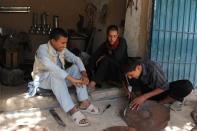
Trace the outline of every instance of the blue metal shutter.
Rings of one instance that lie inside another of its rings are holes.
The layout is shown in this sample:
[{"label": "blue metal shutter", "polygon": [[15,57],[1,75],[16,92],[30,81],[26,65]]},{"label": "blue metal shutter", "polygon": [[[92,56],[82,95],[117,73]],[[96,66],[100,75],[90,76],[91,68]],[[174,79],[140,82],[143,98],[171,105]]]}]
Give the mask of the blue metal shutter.
[{"label": "blue metal shutter", "polygon": [[152,34],[151,43],[150,56],[152,60],[158,62],[162,67],[169,81],[181,79],[188,79],[193,82],[196,88],[197,82],[197,0],[154,0],[154,12],[153,17]]}]

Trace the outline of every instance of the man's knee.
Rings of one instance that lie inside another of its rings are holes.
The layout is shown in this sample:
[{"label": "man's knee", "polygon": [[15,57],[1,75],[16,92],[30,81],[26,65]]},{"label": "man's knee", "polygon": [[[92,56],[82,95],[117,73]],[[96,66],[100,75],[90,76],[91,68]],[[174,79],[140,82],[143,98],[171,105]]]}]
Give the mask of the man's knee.
[{"label": "man's knee", "polygon": [[75,64],[73,64],[70,68],[75,71],[79,71],[79,69],[77,65]]},{"label": "man's knee", "polygon": [[75,70],[79,70],[78,66],[75,64],[71,64],[73,65],[69,68],[71,68]]},{"label": "man's knee", "polygon": [[190,94],[193,89],[193,84],[188,80],[183,80],[184,84],[183,85],[183,89],[186,94],[186,95]]},{"label": "man's knee", "polygon": [[80,71],[79,67],[75,64],[74,64],[70,67],[69,71],[70,70],[69,72],[71,76],[72,75],[74,77],[80,77],[81,74]]},{"label": "man's knee", "polygon": [[110,67],[108,66],[110,65],[114,65],[115,67],[115,65],[112,60],[112,58],[108,57],[104,57],[98,64],[98,68],[101,68],[99,67],[104,68]]},{"label": "man's knee", "polygon": [[188,80],[179,80],[177,81],[171,82],[170,85],[170,89],[173,93],[174,94],[175,94],[179,97],[184,97],[191,93],[191,92],[193,88],[193,87],[192,83]]}]

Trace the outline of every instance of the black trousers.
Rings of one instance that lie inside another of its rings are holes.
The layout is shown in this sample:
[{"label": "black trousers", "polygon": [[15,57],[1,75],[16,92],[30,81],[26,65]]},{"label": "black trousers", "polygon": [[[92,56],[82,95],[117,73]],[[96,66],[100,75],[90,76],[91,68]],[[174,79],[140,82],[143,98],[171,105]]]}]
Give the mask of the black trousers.
[{"label": "black trousers", "polygon": [[[169,84],[169,90],[165,91],[162,93],[157,95],[150,98],[150,100],[154,100],[158,101],[163,99],[167,97],[168,96],[174,99],[179,101],[183,101],[184,97],[185,97],[190,94],[193,88],[193,87],[192,83],[188,80],[179,80],[171,82]],[[134,86],[133,87],[134,89],[140,86],[141,84],[140,92],[141,90],[142,94],[144,94],[149,92],[153,90],[154,89],[151,89],[147,87],[142,86],[142,84],[140,83],[136,83],[134,82],[136,81],[132,81],[135,83]]]},{"label": "black trousers", "polygon": [[[101,59],[95,67],[94,65],[95,68],[90,70],[89,72],[91,72],[91,77],[90,75],[91,80],[95,81],[97,83],[101,83],[108,80],[112,81],[121,82],[122,78],[122,74],[123,74],[120,66],[119,63],[112,58],[107,56],[102,59],[102,61]],[[89,67],[93,67],[94,66],[89,66]]]}]

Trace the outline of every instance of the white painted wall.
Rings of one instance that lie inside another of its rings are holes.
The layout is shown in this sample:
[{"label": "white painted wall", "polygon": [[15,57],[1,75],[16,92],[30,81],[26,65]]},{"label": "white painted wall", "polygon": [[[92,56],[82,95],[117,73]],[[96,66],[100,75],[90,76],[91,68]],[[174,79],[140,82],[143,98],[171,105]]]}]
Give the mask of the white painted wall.
[{"label": "white painted wall", "polygon": [[[128,54],[130,57],[134,57],[138,55],[139,47],[138,38],[140,30],[140,23],[141,7],[141,0],[139,0],[138,3],[138,10],[135,10],[135,9],[133,6],[131,11],[131,6],[128,7],[126,12],[125,27],[124,36],[127,42],[128,46]],[[135,0],[133,1],[136,2]]]}]

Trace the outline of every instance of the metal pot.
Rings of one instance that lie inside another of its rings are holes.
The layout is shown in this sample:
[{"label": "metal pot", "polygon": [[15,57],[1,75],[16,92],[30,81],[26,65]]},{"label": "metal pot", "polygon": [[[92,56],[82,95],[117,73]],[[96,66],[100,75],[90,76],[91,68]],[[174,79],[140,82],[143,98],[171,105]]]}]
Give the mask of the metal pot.
[{"label": "metal pot", "polygon": [[53,28],[55,28],[59,27],[59,16],[55,16],[57,15],[53,16]]}]

